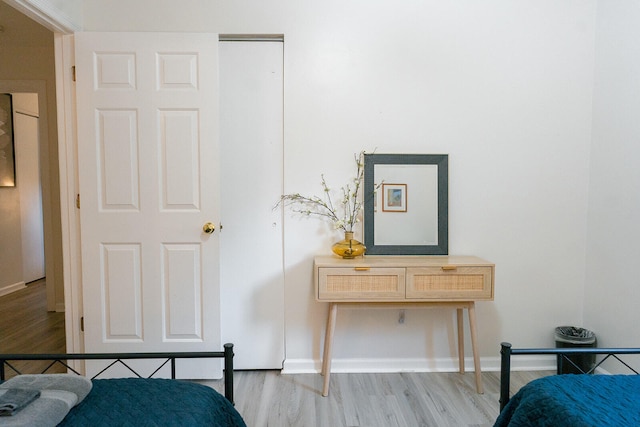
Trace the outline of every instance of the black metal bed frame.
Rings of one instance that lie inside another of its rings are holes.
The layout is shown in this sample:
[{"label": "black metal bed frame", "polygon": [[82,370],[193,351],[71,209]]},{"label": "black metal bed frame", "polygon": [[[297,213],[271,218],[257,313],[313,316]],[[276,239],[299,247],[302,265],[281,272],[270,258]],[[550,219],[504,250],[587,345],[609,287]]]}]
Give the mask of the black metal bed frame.
[{"label": "black metal bed frame", "polygon": [[169,362],[171,369],[171,379],[175,379],[176,369],[175,365],[176,359],[219,358],[224,358],[224,395],[228,401],[234,404],[233,357],[233,344],[226,343],[223,351],[211,352],[177,352],[173,353],[167,352],[129,353],[97,353],[75,354],[0,354],[0,381],[5,381],[5,366],[18,374],[22,373],[9,361],[27,361],[42,360],[51,362],[40,374],[46,373],[53,365],[60,364],[70,371],[78,375],[82,375],[66,363],[70,360],[114,360],[90,379],[95,379],[114,365],[119,364],[124,366],[139,378],[145,378],[124,362],[123,360],[140,359],[165,359],[156,370],[151,373],[147,378],[151,378],[164,366]]},{"label": "black metal bed frame", "polygon": [[[511,343],[503,342],[500,349],[501,357],[500,390],[500,410],[501,412],[510,399],[510,380],[511,356],[518,355],[556,355],[558,359],[557,368],[557,373],[562,372],[563,363],[567,362],[581,372],[585,374],[591,374],[603,363],[612,357],[638,376],[638,372],[617,356],[619,355],[630,354],[640,354],[640,348],[586,348],[582,347],[570,348],[533,348],[513,349]],[[586,372],[581,367],[576,365],[570,356],[581,355],[585,354],[602,355],[606,355]]]}]

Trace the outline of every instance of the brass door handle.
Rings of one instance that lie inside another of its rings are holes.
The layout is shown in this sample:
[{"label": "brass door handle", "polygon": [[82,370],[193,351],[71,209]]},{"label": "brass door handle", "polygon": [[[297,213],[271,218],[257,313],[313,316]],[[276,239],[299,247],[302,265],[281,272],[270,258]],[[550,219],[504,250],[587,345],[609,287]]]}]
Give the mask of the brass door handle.
[{"label": "brass door handle", "polygon": [[203,227],[203,231],[207,234],[212,234],[215,230],[215,225],[212,223],[210,222],[206,222]]}]

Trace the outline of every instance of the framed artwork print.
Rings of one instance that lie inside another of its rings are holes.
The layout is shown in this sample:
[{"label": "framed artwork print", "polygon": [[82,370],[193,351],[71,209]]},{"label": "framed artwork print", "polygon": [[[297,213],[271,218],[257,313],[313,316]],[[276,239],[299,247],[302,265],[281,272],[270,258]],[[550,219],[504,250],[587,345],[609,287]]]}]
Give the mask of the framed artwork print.
[{"label": "framed artwork print", "polygon": [[15,163],[14,152],[13,129],[12,102],[12,98],[10,94],[0,94],[0,187],[15,187]]},{"label": "framed artwork print", "polygon": [[407,184],[386,184],[382,183],[382,203],[384,212],[407,212]]}]

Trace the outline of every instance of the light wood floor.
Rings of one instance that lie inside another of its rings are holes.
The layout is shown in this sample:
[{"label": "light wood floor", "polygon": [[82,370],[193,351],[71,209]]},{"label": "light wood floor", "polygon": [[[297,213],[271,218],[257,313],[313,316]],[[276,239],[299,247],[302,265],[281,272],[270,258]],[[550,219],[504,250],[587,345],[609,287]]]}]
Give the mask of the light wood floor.
[{"label": "light wood floor", "polygon": [[[249,427],[275,426],[279,427],[290,426],[338,427],[347,426],[385,427],[402,426],[412,427],[421,426],[437,427],[492,426],[499,413],[499,375],[496,371],[483,373],[485,394],[476,394],[474,373],[444,373],[332,374],[329,397],[321,397],[322,377],[318,374],[281,375],[278,371],[239,371],[234,374],[236,407]],[[552,372],[513,372],[512,377],[512,394],[527,382]],[[202,381],[218,390],[222,391],[222,381]]]},{"label": "light wood floor", "polygon": [[[46,303],[46,285],[44,279],[30,283],[26,288],[7,295],[0,297],[0,352],[5,353],[65,353],[65,332],[64,313],[52,312],[47,312]],[[41,371],[49,362],[15,362],[15,366],[22,370],[32,373]],[[47,372],[63,372],[64,368],[60,365]],[[7,369],[7,379],[16,374]]]},{"label": "light wood floor", "polygon": [[[492,426],[498,414],[499,377],[497,372],[483,372],[485,394],[476,394],[474,373],[464,373],[332,374],[329,397],[321,397],[322,378],[319,374],[281,375],[279,371],[236,371],[235,376],[235,395],[236,407],[249,427],[270,427],[301,426],[326,427],[361,426],[365,427],[422,426],[437,427]],[[31,283],[27,288],[0,298],[0,351],[4,353],[65,353],[64,314],[46,312],[46,294],[44,281]],[[513,372],[512,377],[512,394],[528,382],[550,372]],[[223,381],[201,381],[222,393]],[[37,372],[42,366],[18,366],[29,372]],[[55,372],[64,371],[59,367]],[[12,376],[7,370],[7,378]]]}]

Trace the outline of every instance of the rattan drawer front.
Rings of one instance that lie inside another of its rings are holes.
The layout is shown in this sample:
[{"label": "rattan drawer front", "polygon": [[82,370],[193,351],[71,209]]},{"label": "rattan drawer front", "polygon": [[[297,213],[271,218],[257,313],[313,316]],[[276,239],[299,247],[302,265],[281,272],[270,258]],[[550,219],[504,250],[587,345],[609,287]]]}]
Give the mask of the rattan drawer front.
[{"label": "rattan drawer front", "polygon": [[454,267],[450,269],[444,269],[440,267],[418,268],[408,268],[407,273],[407,290],[406,295],[408,299],[429,299],[472,300],[493,299],[492,267],[477,266],[475,267]]},{"label": "rattan drawer front", "polygon": [[318,268],[318,300],[374,300],[405,299],[405,268],[373,268],[361,270],[354,268]]}]

